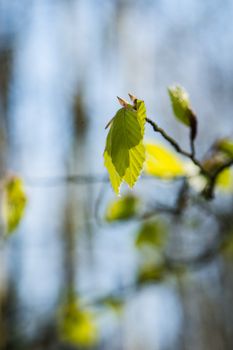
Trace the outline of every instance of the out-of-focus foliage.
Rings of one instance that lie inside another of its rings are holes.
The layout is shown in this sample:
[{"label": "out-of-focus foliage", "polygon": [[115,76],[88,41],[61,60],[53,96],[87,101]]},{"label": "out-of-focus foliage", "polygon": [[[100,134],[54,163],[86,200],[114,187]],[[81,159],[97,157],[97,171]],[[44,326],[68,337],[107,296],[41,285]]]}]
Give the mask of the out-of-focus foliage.
[{"label": "out-of-focus foliage", "polygon": [[146,143],[146,153],[145,172],[148,174],[158,176],[167,179],[179,176],[184,176],[186,173],[185,166],[183,162],[173,152],[169,150],[164,146],[159,144],[151,143]]},{"label": "out-of-focus foliage", "polygon": [[165,265],[161,262],[162,263],[149,263],[151,264],[146,263],[140,267],[137,276],[137,284],[140,285],[146,284],[148,283],[159,282],[163,280],[166,276],[168,271],[167,270]]},{"label": "out-of-focus foliage", "polygon": [[216,184],[218,189],[223,190],[227,192],[232,192],[233,190],[233,174],[231,169],[227,168],[219,174]]},{"label": "out-of-focus foliage", "polygon": [[226,157],[225,153],[221,152],[218,151],[220,150],[213,150],[210,154],[203,162],[203,166],[208,172],[212,174],[220,167],[224,164],[228,157]]},{"label": "out-of-focus foliage", "polygon": [[3,210],[3,218],[5,223],[6,229],[6,234],[10,234],[17,228],[21,221],[24,215],[27,202],[27,197],[25,191],[23,182],[21,178],[13,176],[6,179],[4,183],[2,208]]},{"label": "out-of-focus foliage", "polygon": [[171,101],[174,114],[178,120],[187,126],[190,127],[192,136],[193,140],[194,139],[196,135],[197,123],[196,117],[193,111],[192,111],[190,103],[188,94],[182,86],[176,85],[177,86],[172,86],[168,88],[168,91]]},{"label": "out-of-focus foliage", "polygon": [[[145,149],[143,143],[144,131],[144,127],[146,115],[145,106],[143,101],[138,100],[134,106],[133,106],[126,102],[123,102],[123,107],[118,111],[113,119],[110,123],[110,129],[107,137],[105,150],[104,153],[104,163],[109,173],[111,183],[114,190],[118,195],[121,182],[124,180],[130,187],[133,187],[139,176],[142,170],[145,159]],[[120,102],[125,101],[120,98]]]},{"label": "out-of-focus foliage", "polygon": [[106,210],[105,219],[108,221],[125,220],[129,219],[135,216],[137,213],[139,206],[139,199],[134,195],[132,194],[128,194],[111,202],[108,206]]},{"label": "out-of-focus foliage", "polygon": [[166,228],[164,224],[161,220],[155,220],[151,221],[148,221],[142,224],[136,236],[135,243],[135,245],[139,248],[143,247],[144,246],[150,246],[155,248],[159,248],[163,246],[166,242],[167,232]]},{"label": "out-of-focus foliage", "polygon": [[115,314],[120,316],[122,314],[124,306],[124,302],[122,298],[119,298],[114,296],[110,296],[108,297],[103,299],[101,302],[104,306],[108,308],[115,313]]},{"label": "out-of-focus foliage", "polygon": [[225,242],[224,243],[222,251],[225,257],[227,257],[229,259],[233,260],[233,232],[231,229],[229,233],[228,231],[227,237],[228,236]]},{"label": "out-of-focus foliage", "polygon": [[98,332],[96,323],[93,314],[89,311],[80,307],[79,301],[75,300],[71,300],[65,305],[63,307],[59,316],[58,329],[61,340],[69,344],[85,347],[90,347],[96,344],[98,337]]},{"label": "out-of-focus foliage", "polygon": [[233,140],[226,138],[222,139],[221,139],[216,142],[215,147],[219,150],[223,152],[230,157],[233,158]]}]

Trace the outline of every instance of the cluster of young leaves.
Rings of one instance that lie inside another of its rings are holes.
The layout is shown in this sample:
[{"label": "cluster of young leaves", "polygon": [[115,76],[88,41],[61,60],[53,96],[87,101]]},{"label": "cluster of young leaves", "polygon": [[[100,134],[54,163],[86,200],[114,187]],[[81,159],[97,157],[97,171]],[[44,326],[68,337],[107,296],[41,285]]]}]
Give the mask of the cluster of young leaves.
[{"label": "cluster of young leaves", "polygon": [[116,194],[119,194],[120,185],[124,181],[131,187],[133,187],[139,176],[142,170],[145,159],[145,148],[143,143],[146,115],[146,111],[144,101],[138,99],[131,95],[130,96],[133,105],[122,99],[118,98],[122,106],[117,112],[114,118],[108,123],[107,127],[111,126],[107,137],[105,150],[104,153],[104,162],[109,174],[112,186]]},{"label": "cluster of young leaves", "polygon": [[3,183],[2,209],[3,219],[4,222],[6,235],[10,234],[15,230],[16,230],[20,223],[24,215],[27,202],[27,197],[25,192],[24,185],[22,179],[16,176],[10,176],[5,179]]},{"label": "cluster of young leaves", "polygon": [[[184,175],[184,168],[182,163],[173,153],[162,146],[150,144],[144,145],[144,137],[146,117],[146,109],[144,101],[140,100],[129,94],[132,104],[122,99],[118,98],[122,108],[118,110],[114,118],[107,124],[110,128],[106,141],[106,145],[104,153],[104,163],[109,173],[110,180],[115,193],[119,195],[120,185],[124,181],[131,187],[133,187],[139,176],[143,168],[146,160],[145,170],[149,174],[160,176],[166,178]],[[169,88],[169,93],[175,115],[181,122],[190,127],[192,138],[195,138],[197,127],[197,123],[196,118],[191,108],[187,93],[180,87]]]},{"label": "cluster of young leaves", "polygon": [[[109,174],[110,180],[115,193],[119,194],[120,185],[124,181],[131,187],[133,187],[143,169],[147,175],[152,175],[166,179],[170,179],[176,177],[181,177],[193,178],[190,184],[197,184],[200,191],[205,196],[205,186],[208,191],[206,191],[206,198],[212,198],[213,194],[213,188],[216,186],[222,189],[229,191],[233,190],[233,175],[230,169],[233,159],[233,142],[228,139],[224,139],[218,140],[207,158],[201,161],[195,158],[195,147],[194,143],[197,133],[197,118],[191,106],[188,94],[182,87],[177,85],[168,88],[168,91],[174,115],[178,121],[182,123],[188,127],[190,131],[190,140],[191,150],[190,152],[182,150],[178,143],[173,139],[162,129],[158,127],[156,123],[147,118],[145,105],[143,101],[129,95],[133,104],[119,98],[122,107],[108,124],[110,128],[107,138],[104,154],[104,162]],[[152,142],[148,143],[144,142],[144,130],[146,121],[169,142],[178,153],[190,159],[186,162],[179,156],[163,145]],[[229,167],[225,166],[225,162],[229,162]]]}]

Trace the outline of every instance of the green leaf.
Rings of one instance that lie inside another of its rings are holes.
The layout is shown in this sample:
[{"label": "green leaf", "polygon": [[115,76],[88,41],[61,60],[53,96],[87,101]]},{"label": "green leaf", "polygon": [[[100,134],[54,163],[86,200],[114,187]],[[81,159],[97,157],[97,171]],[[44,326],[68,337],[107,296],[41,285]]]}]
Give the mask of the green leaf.
[{"label": "green leaf", "polygon": [[21,221],[24,215],[25,209],[27,203],[27,199],[24,188],[23,181],[18,177],[14,176],[9,178],[5,181],[3,193],[3,203],[2,201],[3,209],[3,217],[5,222],[6,228],[6,234],[10,234],[17,228]]},{"label": "green leaf", "polygon": [[109,173],[111,183],[114,190],[118,195],[120,186],[123,180],[131,187],[135,184],[142,170],[145,159],[145,149],[143,143],[144,129],[146,114],[145,105],[143,101],[139,100],[136,101],[134,106],[119,98],[120,102],[124,107],[120,109],[110,123],[110,129],[106,141],[106,145],[104,153],[104,163]]},{"label": "green leaf", "polygon": [[159,248],[163,246],[166,243],[167,231],[165,226],[164,223],[159,220],[149,221],[144,223],[140,228],[137,234],[135,241],[135,245],[139,248],[143,247],[144,246],[150,246],[155,248]]},{"label": "green leaf", "polygon": [[116,314],[119,315],[121,315],[123,311],[124,306],[124,302],[122,298],[117,297],[113,296],[109,296],[101,300],[101,304],[108,308]]},{"label": "green leaf", "polygon": [[97,329],[93,314],[89,311],[80,307],[77,301],[73,300],[64,305],[61,311],[59,322],[59,333],[61,340],[72,345],[76,345],[83,347],[91,347],[96,344],[98,336]]},{"label": "green leaf", "polygon": [[233,140],[226,138],[225,138],[217,141],[215,146],[217,150],[221,151],[227,155],[228,157],[233,158]]},{"label": "green leaf", "polygon": [[125,175],[126,170],[130,164],[130,158],[129,153],[130,149],[131,149],[139,144],[142,138],[142,134],[141,127],[138,120],[136,111],[131,108],[121,108],[117,113],[113,121],[112,128],[112,134],[111,155],[112,161],[118,174],[122,177]]},{"label": "green leaf", "polygon": [[230,168],[226,168],[228,169],[225,169],[218,175],[216,183],[217,188],[226,192],[232,192],[233,188],[233,173],[231,169]]},{"label": "green leaf", "polygon": [[129,157],[130,165],[126,170],[123,180],[132,188],[136,182],[142,170],[144,162],[145,162],[145,148],[143,142],[141,141],[137,146],[129,150]]},{"label": "green leaf", "polygon": [[119,193],[120,187],[122,180],[122,179],[118,173],[117,172],[114,165],[113,166],[111,155],[112,134],[112,128],[111,128],[107,137],[106,143],[106,147],[104,153],[104,164],[108,171],[110,179],[114,192],[117,194]]},{"label": "green leaf", "polygon": [[106,211],[105,218],[108,222],[119,220],[126,220],[131,218],[135,216],[137,213],[139,202],[138,198],[133,195],[129,194],[115,200],[109,204]]},{"label": "green leaf", "polygon": [[160,264],[146,264],[140,267],[137,277],[137,283],[138,285],[142,285],[155,282],[155,283],[160,282],[166,277],[167,273],[168,272],[166,266],[162,263],[158,263]]},{"label": "green leaf", "polygon": [[197,120],[195,115],[191,108],[191,107],[188,94],[183,87],[177,85],[168,88],[168,91],[172,105],[174,114],[178,120],[187,126],[190,127],[191,133],[191,137],[193,140],[196,136],[197,128]]},{"label": "green leaf", "polygon": [[145,172],[148,174],[161,177],[165,179],[169,179],[174,177],[186,175],[185,163],[173,152],[162,145],[153,143],[146,143],[146,153]]}]

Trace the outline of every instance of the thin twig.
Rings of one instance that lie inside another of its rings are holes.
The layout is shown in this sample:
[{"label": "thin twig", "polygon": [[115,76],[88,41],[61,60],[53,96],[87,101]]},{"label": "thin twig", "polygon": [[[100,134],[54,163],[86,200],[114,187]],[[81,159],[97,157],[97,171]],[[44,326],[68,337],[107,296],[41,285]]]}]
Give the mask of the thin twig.
[{"label": "thin twig", "polygon": [[203,191],[203,194],[206,199],[212,199],[214,194],[214,189],[217,179],[221,172],[230,167],[233,165],[233,159],[230,159],[224,163],[215,170],[215,172],[209,175],[209,181],[207,185]]},{"label": "thin twig", "polygon": [[91,175],[85,174],[81,175],[77,174],[78,175],[72,175],[44,177],[30,177],[26,176],[24,177],[25,183],[29,186],[34,186],[51,187],[63,185],[68,183],[81,185],[86,184],[106,183],[110,181],[109,180],[107,176],[95,174],[96,175]]},{"label": "thin twig", "polygon": [[195,158],[195,145],[194,140],[191,136],[190,138],[190,142],[191,154],[192,158]]},{"label": "thin twig", "polygon": [[202,165],[199,161],[195,156],[195,152],[193,148],[191,153],[186,151],[182,149],[178,143],[161,128],[153,121],[151,119],[147,118],[146,119],[146,120],[152,127],[155,132],[159,132],[163,137],[165,139],[174,147],[177,152],[192,160],[194,164],[198,166],[202,174],[208,177],[209,175],[209,174]]},{"label": "thin twig", "polygon": [[[109,182],[109,177],[103,174],[95,174],[91,175],[87,174],[77,174],[75,175],[67,175],[61,176],[57,175],[45,177],[40,176],[36,177],[27,176],[27,175],[23,176],[25,182],[27,186],[34,187],[55,187],[68,184],[83,185],[107,183]],[[140,179],[149,181],[156,179],[164,179],[160,176],[150,175],[142,175]],[[173,182],[182,179],[186,178],[186,176],[176,176],[169,181]]]}]

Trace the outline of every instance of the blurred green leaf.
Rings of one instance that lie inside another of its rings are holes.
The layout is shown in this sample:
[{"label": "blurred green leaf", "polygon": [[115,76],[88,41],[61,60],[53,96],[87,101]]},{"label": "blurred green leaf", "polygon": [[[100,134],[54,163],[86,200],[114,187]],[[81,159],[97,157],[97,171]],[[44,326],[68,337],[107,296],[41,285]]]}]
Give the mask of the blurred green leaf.
[{"label": "blurred green leaf", "polygon": [[223,139],[218,140],[215,145],[215,147],[216,149],[221,151],[231,158],[233,158],[233,140],[227,138],[223,138]]},{"label": "blurred green leaf", "polygon": [[222,251],[223,255],[229,259],[233,260],[233,233],[232,229],[227,233],[227,237],[223,243],[222,247]]},{"label": "blurred green leaf", "polygon": [[162,247],[165,243],[166,241],[167,231],[165,226],[163,222],[159,220],[149,221],[142,224],[136,236],[135,243],[135,245],[139,248],[144,247],[142,246],[148,245],[153,247],[158,248]]},{"label": "blurred green leaf", "polygon": [[145,172],[151,175],[158,176],[164,179],[169,179],[174,177],[186,175],[185,164],[178,156],[164,146],[159,144],[151,143],[146,143],[146,153]]},{"label": "blurred green leaf", "polygon": [[125,220],[129,219],[133,217],[137,214],[138,206],[139,208],[139,200],[135,195],[129,194],[115,200],[109,204],[106,211],[105,218],[108,222],[119,220]]},{"label": "blurred green leaf", "polygon": [[122,312],[124,307],[124,303],[122,299],[113,296],[109,296],[101,301],[103,305],[107,307],[112,311],[118,315],[120,315]]},{"label": "blurred green leaf", "polygon": [[233,188],[233,173],[231,169],[229,168],[228,168],[224,170],[218,175],[216,183],[217,188],[226,192],[232,192]]},{"label": "blurred green leaf", "polygon": [[[209,172],[213,174],[226,163],[229,159],[231,160],[233,156],[233,142],[228,139],[220,139],[214,144],[209,153],[207,158],[202,162],[203,167]],[[219,173],[216,183],[216,187],[220,190],[227,192],[232,192],[233,188],[233,170],[229,167]]]},{"label": "blurred green leaf", "polygon": [[5,222],[6,228],[6,233],[9,234],[13,232],[17,228],[21,221],[24,215],[27,202],[27,199],[25,191],[23,182],[21,178],[13,176],[5,180],[3,192],[3,217]]},{"label": "blurred green leaf", "polygon": [[145,264],[139,268],[138,274],[137,277],[137,284],[139,285],[148,284],[146,283],[160,282],[165,278],[167,274],[167,270],[165,265],[163,263],[159,263],[157,264]]},{"label": "blurred green leaf", "polygon": [[66,342],[72,345],[80,346],[85,347],[90,347],[96,344],[98,337],[97,327],[93,315],[90,311],[80,308],[78,301],[73,300],[63,306],[59,321],[59,333],[62,341]]},{"label": "blurred green leaf", "polygon": [[191,104],[190,103],[188,94],[182,86],[176,85],[177,86],[172,86],[168,88],[168,91],[172,105],[173,110],[174,114],[178,120],[187,126],[190,127],[191,131],[191,138],[194,139],[196,135],[197,129],[197,120],[195,115],[191,108]]}]

